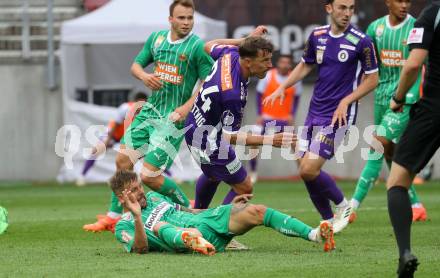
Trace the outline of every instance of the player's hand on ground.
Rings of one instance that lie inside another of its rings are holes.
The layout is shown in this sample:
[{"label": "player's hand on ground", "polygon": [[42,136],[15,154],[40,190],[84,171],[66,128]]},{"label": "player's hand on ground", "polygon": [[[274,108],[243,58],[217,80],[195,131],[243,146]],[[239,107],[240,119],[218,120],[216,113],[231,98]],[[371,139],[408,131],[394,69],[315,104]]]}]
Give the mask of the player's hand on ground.
[{"label": "player's hand on ground", "polygon": [[234,205],[241,204],[245,204],[249,202],[253,197],[253,194],[243,194],[235,196],[231,203]]},{"label": "player's hand on ground", "polygon": [[347,123],[347,115],[348,105],[349,105],[343,98],[339,104],[335,112],[334,112],[331,124],[333,126],[335,126],[336,123],[339,126],[337,127],[345,126]]},{"label": "player's hand on ground", "polygon": [[259,27],[258,25],[250,35],[251,36],[262,36],[266,34],[267,34],[268,31],[266,26],[260,25]]},{"label": "player's hand on ground", "polygon": [[130,190],[126,189],[122,192],[122,201],[121,203],[125,205],[128,210],[135,216],[140,216],[141,214],[141,207],[139,203],[134,195]]},{"label": "player's hand on ground", "polygon": [[297,135],[293,133],[283,132],[279,133],[277,133],[273,135],[273,140],[272,145],[275,147],[283,147],[294,146],[296,143],[297,139]]},{"label": "player's hand on ground", "polygon": [[403,104],[398,104],[392,99],[390,102],[390,108],[393,112],[398,113],[403,112]]},{"label": "player's hand on ground", "polygon": [[162,89],[162,83],[160,79],[158,74],[152,74],[146,73],[142,79],[143,83],[149,88],[153,90],[159,90],[161,87]]},{"label": "player's hand on ground", "polygon": [[278,87],[271,95],[263,99],[263,105],[268,105],[273,106],[278,99],[279,99],[280,104],[283,104],[285,96],[284,92],[286,91],[281,88],[282,87]]}]

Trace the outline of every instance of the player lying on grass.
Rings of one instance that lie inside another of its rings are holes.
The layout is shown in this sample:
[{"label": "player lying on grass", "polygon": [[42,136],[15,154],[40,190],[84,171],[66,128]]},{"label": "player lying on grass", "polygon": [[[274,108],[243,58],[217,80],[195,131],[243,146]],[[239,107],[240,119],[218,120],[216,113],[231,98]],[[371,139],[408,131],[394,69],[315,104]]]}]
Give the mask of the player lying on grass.
[{"label": "player lying on grass", "polygon": [[145,193],[136,173],[125,170],[120,170],[110,180],[111,188],[127,212],[116,225],[115,234],[118,241],[122,243],[127,251],[141,254],[153,251],[193,251],[207,255],[212,255],[217,251],[223,251],[233,237],[244,234],[257,226],[263,225],[271,228],[289,237],[300,237],[309,241],[323,243],[324,251],[332,251],[335,247],[332,224],[327,220],[320,223],[319,227],[314,229],[295,218],[263,205],[249,204],[252,194],[245,194],[237,196],[232,203],[205,210],[189,209],[172,202],[170,198],[153,191]]}]

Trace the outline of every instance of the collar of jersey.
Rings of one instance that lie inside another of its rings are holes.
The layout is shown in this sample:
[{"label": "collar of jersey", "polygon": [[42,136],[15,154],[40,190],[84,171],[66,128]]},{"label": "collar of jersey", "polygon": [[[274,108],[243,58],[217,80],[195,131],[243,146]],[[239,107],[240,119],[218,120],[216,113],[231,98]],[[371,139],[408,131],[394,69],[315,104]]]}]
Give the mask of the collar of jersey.
[{"label": "collar of jersey", "polygon": [[390,22],[389,21],[389,16],[388,14],[385,18],[385,21],[387,28],[394,30],[396,30],[402,27],[411,17],[411,16],[408,12],[407,16],[404,21],[403,21],[399,24],[395,26],[391,26]]},{"label": "collar of jersey", "polygon": [[350,29],[353,28],[351,24],[350,24],[345,31],[338,35],[336,35],[332,34],[331,30],[331,26],[330,25],[328,33],[330,37],[335,38],[340,38],[344,36],[345,36],[346,32]]},{"label": "collar of jersey", "polygon": [[168,43],[171,44],[178,44],[182,43],[188,39],[193,33],[192,31],[186,36],[185,37],[178,40],[174,41],[171,40],[171,31],[168,31],[167,38]]}]

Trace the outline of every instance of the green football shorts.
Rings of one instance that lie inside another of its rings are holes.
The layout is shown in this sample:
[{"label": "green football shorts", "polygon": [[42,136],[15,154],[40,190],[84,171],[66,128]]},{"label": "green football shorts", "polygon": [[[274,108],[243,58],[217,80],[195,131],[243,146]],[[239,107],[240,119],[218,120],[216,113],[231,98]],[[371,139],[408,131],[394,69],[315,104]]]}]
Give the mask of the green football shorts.
[{"label": "green football shorts", "polygon": [[214,245],[217,252],[221,252],[225,250],[226,245],[231,241],[234,236],[233,234],[229,233],[229,223],[232,205],[231,204],[215,207],[217,208],[208,209],[198,214],[190,220],[189,226],[196,228],[201,232],[204,238]]},{"label": "green football shorts", "polygon": [[158,168],[164,167],[167,169],[171,166],[179,150],[183,137],[183,130],[167,120],[161,119],[148,119],[139,114],[130,125],[127,129],[121,141],[126,147],[137,151],[144,155],[144,161]]},{"label": "green football shorts", "polygon": [[403,105],[403,112],[394,112],[390,109],[388,105],[379,105],[375,104],[375,125],[377,125],[376,132],[377,136],[385,137],[385,138],[394,143],[397,144],[400,138],[407,126],[409,119],[409,112],[411,108],[411,105]]}]

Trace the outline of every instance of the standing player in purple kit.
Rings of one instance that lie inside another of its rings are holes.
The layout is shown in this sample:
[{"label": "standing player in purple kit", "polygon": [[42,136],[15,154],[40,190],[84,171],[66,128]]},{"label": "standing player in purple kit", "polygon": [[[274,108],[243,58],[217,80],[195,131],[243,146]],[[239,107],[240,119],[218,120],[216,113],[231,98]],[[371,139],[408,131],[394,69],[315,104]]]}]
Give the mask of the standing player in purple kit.
[{"label": "standing player in purple kit", "polygon": [[252,75],[262,79],[272,66],[271,62],[273,46],[268,40],[260,37],[267,30],[261,25],[247,39],[226,39],[216,40],[206,43],[205,49],[211,56],[216,61],[210,74],[206,79],[193,107],[186,120],[186,128],[190,128],[185,135],[186,141],[194,157],[200,164],[203,173],[199,178],[196,185],[196,195],[194,208],[208,208],[220,182],[223,181],[231,186],[231,190],[225,198],[222,204],[229,204],[237,194],[248,194],[252,192],[252,184],[248,175],[230,144],[242,144],[256,146],[269,142],[275,147],[290,146],[296,141],[296,137],[291,133],[280,133],[273,135],[252,135],[239,131],[241,125],[244,108],[246,104],[248,80]]},{"label": "standing player in purple kit", "polygon": [[[352,207],[334,181],[328,174],[321,169],[327,160],[331,159],[334,155],[335,150],[341,143],[350,125],[354,124],[357,112],[358,100],[374,89],[378,82],[378,70],[374,47],[370,38],[350,24],[350,20],[354,12],[354,0],[327,0],[325,7],[332,24],[316,28],[307,41],[302,60],[296,67],[285,82],[269,97],[264,100],[265,105],[272,104],[280,97],[283,102],[285,89],[290,87],[311,72],[315,63],[318,68],[318,75],[305,124],[305,129],[300,130],[298,147],[302,155],[300,166],[300,174],[305,183],[311,199],[323,219],[333,221],[334,231],[338,232],[347,226]],[[337,206],[334,214],[330,204],[330,200]]]}]

